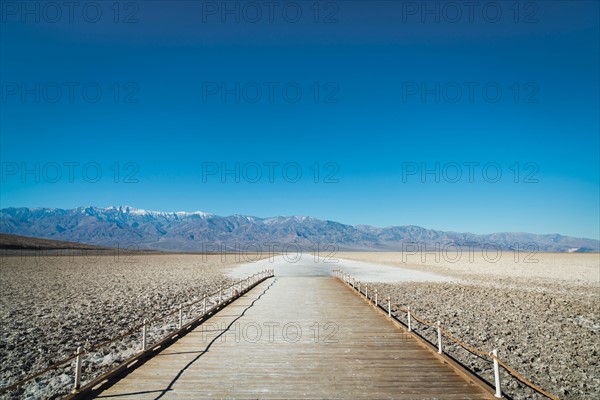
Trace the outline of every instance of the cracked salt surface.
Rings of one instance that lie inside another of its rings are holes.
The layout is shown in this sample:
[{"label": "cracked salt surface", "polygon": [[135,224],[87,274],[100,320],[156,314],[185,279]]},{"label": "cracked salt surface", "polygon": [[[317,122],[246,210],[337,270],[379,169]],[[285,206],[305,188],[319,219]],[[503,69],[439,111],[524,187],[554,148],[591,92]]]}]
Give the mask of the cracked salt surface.
[{"label": "cracked salt surface", "polygon": [[403,282],[408,281],[431,282],[455,282],[459,280],[428,272],[420,271],[393,266],[389,266],[372,263],[342,259],[318,257],[311,254],[303,254],[299,257],[295,255],[285,256],[278,256],[238,266],[232,269],[229,276],[235,279],[240,279],[266,269],[274,269],[277,277],[325,276],[330,276],[333,269],[341,269],[358,280],[365,282]]}]

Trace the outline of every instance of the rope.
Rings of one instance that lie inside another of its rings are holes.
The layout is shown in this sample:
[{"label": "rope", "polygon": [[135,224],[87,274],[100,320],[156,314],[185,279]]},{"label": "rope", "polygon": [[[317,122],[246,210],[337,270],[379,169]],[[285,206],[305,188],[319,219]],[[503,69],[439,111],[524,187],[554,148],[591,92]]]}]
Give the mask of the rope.
[{"label": "rope", "polygon": [[[414,314],[414,312],[410,311],[411,318],[412,318],[421,323],[428,326],[437,328],[438,327],[445,336],[466,350],[474,354],[479,356],[485,360],[487,358],[493,360],[497,361],[499,365],[503,367],[506,371],[528,387],[552,400],[559,400],[559,398],[544,390],[517,372],[491,353],[486,353],[468,345],[453,336],[446,330],[436,323],[433,323],[422,318]],[[408,314],[409,310],[407,308],[399,306],[396,304],[389,304],[397,309],[394,312],[402,311]]]},{"label": "rope", "polygon": [[33,374],[9,386],[0,389],[0,393],[4,393],[17,388],[23,384],[46,373],[47,372],[67,363],[68,362],[76,358],[80,354],[76,353],[75,354],[56,363],[50,366],[43,370]]},{"label": "rope", "polygon": [[488,355],[495,360],[508,372],[524,384],[528,386],[539,393],[553,400],[559,400],[558,396],[555,396],[544,390],[527,379],[506,364],[498,358],[492,354]]},{"label": "rope", "polygon": [[[36,378],[76,358],[78,355],[95,351],[100,348],[124,338],[139,330],[145,325],[160,321],[167,317],[175,314],[179,312],[179,306],[173,311],[159,316],[144,323],[139,324],[124,333],[93,346],[88,349],[82,349],[80,353],[77,353],[58,362],[48,367],[43,370],[28,376],[15,383],[0,389],[0,394],[17,388],[23,384]],[[219,294],[222,290],[225,291],[238,285],[238,283],[234,283],[229,286],[218,290],[205,296],[208,298]],[[200,299],[193,302],[181,306],[182,310],[195,304],[205,299]],[[256,273],[248,278],[255,277]]]},{"label": "rope", "polygon": [[490,356],[489,354],[481,351],[475,348],[470,346],[451,335],[450,333],[440,326],[440,329],[444,335],[454,342],[456,343],[470,352],[474,354],[476,354],[485,358]]}]

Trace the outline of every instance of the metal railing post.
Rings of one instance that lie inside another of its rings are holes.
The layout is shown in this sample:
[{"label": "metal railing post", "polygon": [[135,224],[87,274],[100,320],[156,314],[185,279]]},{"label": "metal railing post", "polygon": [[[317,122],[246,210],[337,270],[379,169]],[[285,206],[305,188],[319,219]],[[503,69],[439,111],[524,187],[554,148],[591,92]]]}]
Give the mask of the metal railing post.
[{"label": "metal railing post", "polygon": [[408,326],[408,331],[411,332],[412,330],[411,321],[411,317],[410,306],[407,306],[407,310]]},{"label": "metal railing post", "polygon": [[142,351],[145,351],[147,347],[147,330],[148,320],[146,319],[143,320],[142,335]]},{"label": "metal railing post", "polygon": [[440,324],[440,321],[437,321],[437,325],[438,343],[438,354],[442,354],[442,336]]},{"label": "metal railing post", "polygon": [[497,358],[497,353],[498,355],[497,349],[493,349],[492,353],[494,357],[493,362],[494,366],[494,370],[495,386],[496,392],[494,396],[497,398],[501,398],[502,396],[500,378],[499,370],[499,366]]},{"label": "metal railing post", "polygon": [[82,347],[78,347],[77,350],[77,355],[75,365],[75,379],[73,388],[72,392],[74,393],[78,392],[80,388],[81,378],[82,355]]},{"label": "metal railing post", "polygon": [[179,321],[178,328],[181,329],[183,325],[183,306],[181,303],[179,306]]}]

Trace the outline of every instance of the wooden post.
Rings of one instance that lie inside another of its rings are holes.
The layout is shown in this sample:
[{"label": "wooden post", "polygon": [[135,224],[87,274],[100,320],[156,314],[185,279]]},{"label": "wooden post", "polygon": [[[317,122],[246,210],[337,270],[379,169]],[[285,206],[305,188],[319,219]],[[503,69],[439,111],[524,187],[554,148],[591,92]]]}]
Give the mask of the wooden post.
[{"label": "wooden post", "polygon": [[179,306],[179,321],[178,328],[181,329],[183,325],[183,306],[181,303]]},{"label": "wooden post", "polygon": [[359,280],[358,285],[358,289],[359,293],[363,294],[362,293],[361,288],[361,283]]},{"label": "wooden post", "polygon": [[496,392],[494,396],[497,398],[501,398],[502,396],[500,379],[499,370],[499,366],[496,356],[497,358],[497,349],[493,349],[492,353],[494,357],[493,363],[494,365],[494,370],[495,386]]},{"label": "wooden post", "polygon": [[391,317],[391,298],[389,297],[387,297],[388,307],[388,317]]},{"label": "wooden post", "polygon": [[356,282],[355,278],[352,278],[352,287],[355,288],[356,288]]},{"label": "wooden post", "polygon": [[376,287],[375,292],[374,303],[376,307],[378,304],[378,290]]},{"label": "wooden post", "polygon": [[142,333],[142,351],[145,351],[147,346],[147,330],[148,320],[146,319],[145,318],[143,322]]},{"label": "wooden post", "polygon": [[82,355],[82,347],[78,347],[77,350],[77,355],[75,365],[75,379],[73,388],[72,393],[74,393],[78,392],[80,388],[81,378]]},{"label": "wooden post", "polygon": [[369,299],[368,294],[368,283],[365,288],[365,296],[368,300]]},{"label": "wooden post", "polygon": [[219,290],[219,295],[218,304],[221,304],[222,302],[222,297],[223,299],[222,292],[222,287],[220,287]]},{"label": "wooden post", "polygon": [[412,331],[411,322],[411,317],[410,306],[407,306],[408,313],[407,311],[408,319],[408,330],[409,332]]},{"label": "wooden post", "polygon": [[438,354],[442,354],[442,336],[440,324],[440,321],[437,321],[437,325],[438,343]]},{"label": "wooden post", "polygon": [[207,299],[206,292],[203,296],[203,315],[206,314],[207,308]]}]

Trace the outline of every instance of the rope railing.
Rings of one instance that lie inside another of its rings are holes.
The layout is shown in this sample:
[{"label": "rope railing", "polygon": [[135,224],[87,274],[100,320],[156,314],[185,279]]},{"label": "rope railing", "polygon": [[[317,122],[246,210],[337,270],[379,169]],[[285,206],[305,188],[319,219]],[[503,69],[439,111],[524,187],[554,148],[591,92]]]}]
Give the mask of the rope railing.
[{"label": "rope railing", "polygon": [[[74,369],[75,377],[72,393],[77,393],[81,386],[82,355],[94,352],[99,349],[142,330],[142,341],[141,352],[143,352],[148,348],[147,338],[148,340],[147,329],[150,324],[162,321],[166,318],[179,313],[178,329],[182,328],[184,323],[183,310],[193,306],[201,302],[203,303],[201,317],[211,312],[217,307],[241,294],[263,280],[274,276],[274,269],[267,269],[242,279],[237,282],[208,294],[204,294],[202,299],[179,305],[176,309],[149,320],[145,318],[142,323],[138,324],[124,332],[98,344],[88,347],[78,347],[75,353],[61,360],[42,370],[32,374],[12,384],[0,389],[0,394],[14,390],[39,377],[66,364],[72,360],[76,360]],[[207,307],[207,302],[214,297],[218,297],[211,307]],[[157,342],[164,339],[173,334],[169,333],[155,341]],[[228,295],[226,291],[230,291]]]},{"label": "rope railing", "polygon": [[[558,397],[546,391],[513,369],[500,359],[498,357],[496,348],[489,352],[485,352],[468,345],[455,337],[442,327],[440,321],[434,322],[429,321],[417,315],[411,310],[409,306],[403,307],[391,302],[391,298],[386,296],[387,304],[387,310],[388,316],[397,319],[395,315],[392,315],[392,307],[394,307],[396,312],[403,312],[407,314],[407,324],[402,323],[407,326],[409,332],[413,332],[413,320],[425,326],[437,329],[438,337],[437,343],[439,355],[443,353],[442,342],[442,335],[443,335],[467,351],[485,360],[494,364],[495,397],[500,398],[502,395],[499,371],[499,366],[503,367],[507,372],[522,383],[538,393],[552,400],[559,400]],[[362,289],[363,283],[341,270],[332,270],[334,276],[362,295],[371,303],[385,310],[385,307],[380,304],[378,290],[376,289],[372,290],[370,297],[368,284],[364,284],[364,292]]]}]

